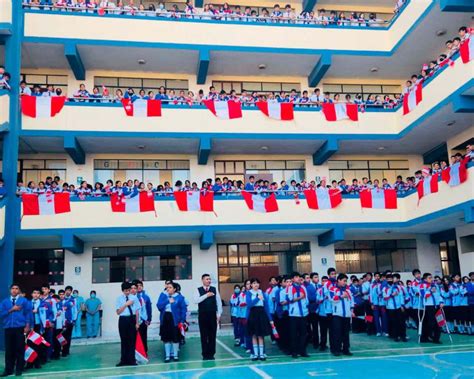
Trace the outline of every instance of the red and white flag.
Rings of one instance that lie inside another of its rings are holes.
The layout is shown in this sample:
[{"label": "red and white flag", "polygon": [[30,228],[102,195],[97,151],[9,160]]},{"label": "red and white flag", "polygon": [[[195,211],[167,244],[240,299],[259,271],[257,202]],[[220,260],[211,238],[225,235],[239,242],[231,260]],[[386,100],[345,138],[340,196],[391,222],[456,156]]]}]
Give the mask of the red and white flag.
[{"label": "red and white flag", "polygon": [[336,207],[341,204],[342,200],[342,194],[340,190],[334,189],[330,189],[322,187],[317,188],[305,190],[304,193],[309,209],[331,209]]},{"label": "red and white flag", "polygon": [[467,63],[474,59],[474,38],[472,35],[471,37],[464,41],[460,46],[460,55],[463,63]]},{"label": "red and white flag", "polygon": [[455,163],[446,169],[442,171],[442,179],[451,187],[459,185],[463,183],[467,180],[467,170],[466,163],[463,159],[463,161]]},{"label": "red and white flag", "polygon": [[33,331],[29,331],[31,332],[29,333],[27,339],[36,345],[44,344],[45,346],[49,347],[50,345],[50,343],[46,341],[46,340],[44,337],[37,333]]},{"label": "red and white flag", "polygon": [[61,346],[65,346],[67,344],[67,340],[66,339],[62,334],[63,333],[61,333],[56,336],[56,338],[57,340]]},{"label": "red and white flag", "polygon": [[368,189],[360,192],[360,200],[362,208],[385,209],[397,209],[397,194],[396,190],[392,189]]},{"label": "red and white flag", "polygon": [[275,102],[257,101],[256,104],[260,111],[270,118],[278,120],[289,121],[294,119],[294,107],[293,103],[281,103]]},{"label": "red and white flag", "polygon": [[322,110],[325,116],[326,120],[331,122],[336,121],[347,119],[354,121],[358,121],[358,104],[340,103],[322,103]]},{"label": "red and white flag", "polygon": [[130,197],[120,195],[116,193],[112,193],[110,197],[111,208],[113,212],[135,213],[150,212],[155,211],[154,196],[153,192],[143,191],[134,196]]},{"label": "red and white flag", "polygon": [[410,90],[403,98],[403,115],[405,115],[409,113],[414,110],[417,105],[422,101],[422,82],[419,82],[419,83],[415,85],[415,89]]},{"label": "red and white flag", "polygon": [[438,192],[438,179],[439,175],[435,173],[435,175],[428,176],[418,183],[417,187],[418,197],[419,199],[430,194]]},{"label": "red and white flag", "polygon": [[21,106],[23,115],[34,118],[48,118],[53,117],[61,111],[64,105],[66,100],[66,96],[56,96],[52,97],[34,96],[23,95],[21,98]]},{"label": "red and white flag", "polygon": [[23,216],[38,215],[50,215],[55,214],[68,213],[71,211],[70,206],[70,193],[46,193],[44,194],[22,194],[23,212]]},{"label": "red and white flag", "polygon": [[137,99],[133,102],[129,99],[122,99],[122,104],[124,108],[125,112],[127,116],[136,117],[161,117],[161,100],[155,100]]},{"label": "red and white flag", "polygon": [[26,345],[25,348],[24,358],[25,362],[29,363],[33,363],[36,359],[38,356],[37,352],[32,348],[31,347]]},{"label": "red and white flag", "polygon": [[439,309],[435,314],[436,321],[439,327],[444,327],[446,324],[446,319],[442,310],[443,309]]},{"label": "red and white flag", "polygon": [[280,337],[278,332],[275,326],[276,325],[271,325],[272,329],[272,333],[275,339],[279,339]]},{"label": "red and white flag", "polygon": [[221,119],[231,119],[242,118],[242,112],[241,103],[233,100],[226,101],[210,100],[203,100],[204,105],[217,117]]},{"label": "red and white flag", "polygon": [[138,364],[144,364],[148,363],[148,359],[147,354],[144,347],[143,342],[141,338],[140,333],[136,333],[136,341],[135,354],[135,358]]},{"label": "red and white flag", "polygon": [[196,211],[213,212],[214,210],[213,206],[214,202],[214,191],[175,191],[174,194],[175,200],[179,210],[182,211]]},{"label": "red and white flag", "polygon": [[274,212],[278,211],[278,205],[275,194],[271,193],[269,196],[265,197],[260,194],[252,193],[246,191],[242,191],[242,195],[249,209],[258,212],[265,213]]}]

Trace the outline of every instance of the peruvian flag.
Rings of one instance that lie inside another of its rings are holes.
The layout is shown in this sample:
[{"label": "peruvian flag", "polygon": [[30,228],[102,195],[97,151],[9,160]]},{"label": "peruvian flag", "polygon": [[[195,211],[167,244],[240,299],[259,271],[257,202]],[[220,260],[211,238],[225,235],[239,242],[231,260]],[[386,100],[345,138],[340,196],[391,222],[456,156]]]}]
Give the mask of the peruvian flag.
[{"label": "peruvian flag", "polygon": [[241,103],[233,100],[226,101],[210,100],[203,100],[204,105],[217,117],[221,119],[231,119],[242,118],[242,114]]},{"label": "peruvian flag", "polygon": [[405,115],[412,111],[422,100],[422,82],[416,84],[415,89],[413,89],[403,97],[403,115]]},{"label": "peruvian flag", "polygon": [[437,173],[436,175],[428,176],[423,179],[425,180],[420,181],[417,186],[418,198],[420,199],[424,196],[426,196],[430,194],[438,192],[438,179],[439,175]]},{"label": "peruvian flag", "polygon": [[152,100],[138,99],[133,102],[129,99],[122,99],[122,104],[127,116],[138,117],[161,117],[161,100]]},{"label": "peruvian flag", "polygon": [[110,200],[112,212],[137,213],[155,211],[154,198],[153,192],[143,191],[132,197],[128,197],[115,193],[111,193]]},{"label": "peruvian flag", "polygon": [[62,334],[61,332],[60,334],[58,334],[56,338],[59,343],[61,346],[65,346],[67,344],[67,340],[66,339]]},{"label": "peruvian flag", "polygon": [[22,194],[23,212],[23,216],[36,215],[48,215],[64,213],[68,213],[71,211],[70,206],[70,193],[52,193],[48,192],[48,193],[38,195],[36,194]]},{"label": "peruvian flag", "polygon": [[251,193],[246,191],[242,191],[242,195],[249,209],[258,212],[265,213],[274,212],[278,211],[278,205],[275,194],[271,193],[268,197],[265,197],[260,194]]},{"label": "peruvian flag", "polygon": [[214,192],[210,191],[175,191],[174,194],[175,200],[179,210],[182,211],[196,211],[213,212],[214,210],[213,206],[214,202]]},{"label": "peruvian flag", "polygon": [[138,364],[144,364],[148,363],[148,359],[147,354],[144,347],[143,342],[141,338],[140,333],[136,333],[136,341],[135,354],[135,358]]},{"label": "peruvian flag", "polygon": [[336,207],[341,204],[342,200],[342,194],[340,190],[334,189],[329,189],[322,187],[317,188],[305,190],[304,193],[309,209],[331,209]]},{"label": "peruvian flag", "polygon": [[25,350],[24,357],[25,362],[29,363],[33,363],[36,359],[38,356],[38,355],[34,349],[29,346],[25,346]]},{"label": "peruvian flag", "polygon": [[446,319],[442,310],[443,309],[439,309],[435,314],[436,321],[439,327],[444,327],[446,324]]},{"label": "peruvian flag", "polygon": [[31,332],[29,333],[27,339],[36,345],[44,344],[45,346],[49,347],[50,345],[50,343],[46,341],[46,340],[44,337],[37,333],[33,331],[29,331]]},{"label": "peruvian flag", "polygon": [[467,169],[465,160],[455,163],[446,169],[442,171],[442,179],[451,187],[459,185],[467,180]]},{"label": "peruvian flag", "polygon": [[270,118],[278,120],[289,121],[294,119],[294,108],[292,103],[281,103],[275,102],[257,101],[256,104],[260,111]]},{"label": "peruvian flag", "polygon": [[360,192],[360,200],[362,208],[385,209],[397,209],[397,195],[396,190],[392,189],[368,189]]},{"label": "peruvian flag", "polygon": [[460,45],[460,55],[463,63],[467,63],[471,61],[474,57],[474,38],[472,37],[471,37],[466,40]]},{"label": "peruvian flag", "polygon": [[322,103],[322,110],[325,116],[326,120],[331,122],[336,121],[347,119],[354,121],[358,121],[358,104],[338,103]]},{"label": "peruvian flag", "polygon": [[275,326],[276,325],[271,325],[272,331],[272,333],[275,339],[279,339],[280,337],[278,332]]},{"label": "peruvian flag", "polygon": [[34,96],[23,95],[21,98],[21,103],[22,111],[23,115],[34,118],[48,118],[53,117],[61,111],[64,105],[66,100],[66,96],[48,97],[38,96]]}]

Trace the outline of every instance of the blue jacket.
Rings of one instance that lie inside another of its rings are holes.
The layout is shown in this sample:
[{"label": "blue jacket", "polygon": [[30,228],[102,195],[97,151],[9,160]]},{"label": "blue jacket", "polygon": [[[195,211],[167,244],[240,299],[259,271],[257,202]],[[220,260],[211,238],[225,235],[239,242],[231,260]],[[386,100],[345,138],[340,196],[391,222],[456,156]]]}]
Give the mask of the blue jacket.
[{"label": "blue jacket", "polygon": [[157,307],[160,312],[160,323],[163,323],[164,317],[165,312],[168,305],[170,305],[174,323],[175,327],[180,323],[185,322],[186,318],[187,307],[183,296],[179,294],[174,297],[174,302],[170,304],[168,294],[162,292],[159,298],[157,303]]},{"label": "blue jacket", "polygon": [[137,296],[139,299],[143,299],[145,303],[145,307],[147,315],[147,321],[150,322],[152,321],[152,309],[151,300],[144,290],[141,292],[137,292]]},{"label": "blue jacket", "polygon": [[404,299],[403,295],[402,290],[398,285],[394,284],[390,285],[388,285],[384,287],[383,292],[383,296],[386,303],[386,308],[390,310],[400,309],[404,304]]},{"label": "blue jacket", "polygon": [[317,296],[317,290],[316,286],[312,283],[308,283],[310,284],[305,284],[305,286],[307,294],[307,298],[309,303],[308,305],[308,309],[309,313],[316,313],[318,307]]},{"label": "blue jacket", "polygon": [[363,302],[362,293],[362,289],[360,285],[357,285],[351,284],[349,288],[353,297],[354,305],[361,305]]},{"label": "blue jacket", "polygon": [[466,287],[468,302],[469,305],[474,305],[474,283],[472,282],[470,282],[465,285]]},{"label": "blue jacket", "polygon": [[234,317],[238,318],[239,317],[240,295],[240,291],[238,294],[234,292],[230,298],[229,303],[231,307],[231,316]]},{"label": "blue jacket", "polygon": [[[354,307],[353,296],[352,298],[351,292],[348,286],[342,287],[332,286],[330,290],[331,299],[332,305],[332,315],[347,318],[352,318],[352,311]],[[346,296],[344,299],[342,296],[345,292]]]},{"label": "blue jacket", "polygon": [[[289,317],[306,317],[308,314],[308,296],[305,288],[306,287],[294,284],[286,289],[286,298],[289,303]],[[294,299],[301,296],[304,295],[303,298],[295,301]]]},{"label": "blue jacket", "polygon": [[462,284],[454,282],[452,283],[451,283],[449,287],[452,297],[452,305],[455,306],[461,306],[462,298]]},{"label": "blue jacket", "polygon": [[[260,306],[264,308],[266,314],[267,314],[269,321],[271,321],[272,317],[270,311],[269,302],[270,302],[269,298],[267,294],[260,290],[259,289],[257,294],[254,294],[252,290],[248,290],[250,291],[246,291],[246,295],[247,309],[246,317],[248,320],[250,313],[251,309],[254,307]],[[261,294],[263,297],[263,301],[258,298],[258,294]]]},{"label": "blue jacket", "polygon": [[3,321],[3,328],[15,328],[24,327],[29,323],[31,319],[30,314],[31,310],[31,306],[28,300],[22,297],[17,296],[16,305],[22,308],[20,310],[9,313],[9,311],[13,306],[11,299],[10,295],[0,303],[0,317]]}]

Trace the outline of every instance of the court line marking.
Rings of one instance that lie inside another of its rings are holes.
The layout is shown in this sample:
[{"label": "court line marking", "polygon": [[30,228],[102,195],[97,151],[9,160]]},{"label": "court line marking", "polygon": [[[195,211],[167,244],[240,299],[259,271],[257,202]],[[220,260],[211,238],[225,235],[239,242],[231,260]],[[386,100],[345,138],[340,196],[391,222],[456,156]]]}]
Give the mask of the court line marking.
[{"label": "court line marking", "polygon": [[[74,370],[52,371],[39,372],[32,374],[26,373],[22,376],[29,377],[42,376],[58,374],[70,374],[88,372],[93,372],[111,370],[117,370],[130,369],[130,366],[123,366],[119,367],[111,366],[107,367]],[[395,348],[373,349],[353,350],[355,354],[367,352],[378,352],[391,351],[395,350],[400,351],[400,347],[393,347]],[[419,347],[409,347],[403,349],[405,350],[428,349],[439,349],[439,346],[421,346]],[[223,358],[212,361],[216,363],[219,362],[232,361],[237,359],[242,360],[247,360],[247,357],[241,357],[239,358],[236,357],[232,358]],[[170,363],[165,363],[153,363],[142,366],[144,367],[149,367],[168,366]],[[446,345],[452,349],[459,348],[468,347],[472,348],[473,344],[461,344],[452,346]],[[315,357],[327,354],[327,352],[311,353],[309,357]],[[193,360],[189,361],[181,361],[181,363],[186,363],[190,364],[195,363],[202,363],[202,360]],[[273,355],[268,358],[279,358],[288,357],[287,355]],[[344,358],[343,359],[361,359],[363,358]],[[175,370],[170,372],[186,371],[184,370]],[[442,351],[438,353],[447,353],[450,351]],[[340,361],[341,359],[330,359],[336,361]],[[277,364],[280,362],[272,362],[272,364]],[[325,360],[319,360],[316,362],[321,362]],[[460,352],[454,350],[453,353]],[[422,355],[431,353],[421,353]],[[299,362],[291,362],[295,364]],[[287,363],[292,361],[288,361]]]},{"label": "court line marking", "polygon": [[[101,377],[102,379],[109,378],[113,378],[126,377],[132,375],[144,375],[148,376],[152,375],[175,374],[181,372],[185,372],[204,371],[208,372],[214,370],[229,370],[239,368],[244,368],[251,369],[252,366],[244,365],[237,365],[233,366],[218,367],[204,368],[199,368],[178,370],[170,370],[161,372],[139,373],[131,373],[119,375],[112,375]],[[343,361],[364,360],[385,359],[389,360],[396,357],[389,356],[378,356],[376,357],[365,357],[349,358],[329,359],[314,361],[309,360],[303,361],[273,362],[267,366],[269,368],[275,365],[292,365],[297,364],[299,365],[317,363],[324,362],[322,363],[332,362],[337,363]],[[407,354],[399,355],[395,358],[404,357],[409,357],[432,356],[434,353],[425,353],[421,354]],[[443,354],[473,353],[474,353],[474,349],[469,351],[451,351],[440,353]],[[273,378],[266,373],[264,371],[257,367],[261,371],[266,375],[266,378]],[[259,364],[263,369],[266,365]]]}]

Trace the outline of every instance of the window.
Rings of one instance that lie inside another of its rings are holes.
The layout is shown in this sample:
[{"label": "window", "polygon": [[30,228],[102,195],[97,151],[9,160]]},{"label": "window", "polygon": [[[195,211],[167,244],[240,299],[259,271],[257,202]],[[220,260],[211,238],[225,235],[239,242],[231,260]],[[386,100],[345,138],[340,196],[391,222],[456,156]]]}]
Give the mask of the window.
[{"label": "window", "polygon": [[232,180],[239,180],[246,181],[252,175],[259,179],[267,180],[271,182],[276,181],[274,182],[280,183],[283,179],[289,183],[293,179],[299,182],[305,179],[305,161],[261,160],[250,160],[248,161],[215,161],[215,172],[216,176],[226,176]]},{"label": "window", "polygon": [[25,185],[30,181],[33,181],[37,183],[40,181],[44,181],[48,176],[54,177],[59,176],[61,180],[65,181],[66,175],[66,166],[67,164],[65,159],[25,159],[20,161],[20,175]]},{"label": "window", "polygon": [[67,93],[68,79],[67,75],[58,75],[36,74],[21,74],[23,80],[25,80],[28,85],[32,89],[34,85],[40,85],[43,90],[46,90],[47,85],[53,85],[55,89],[59,88],[63,91],[63,95]]},{"label": "window", "polygon": [[224,89],[228,94],[231,90],[235,90],[239,96],[244,90],[248,92],[256,92],[260,94],[266,94],[269,92],[276,92],[278,93],[283,91],[289,94],[293,88],[299,93],[301,92],[301,87],[300,83],[291,83],[269,82],[248,82],[226,81],[213,81],[212,84],[216,89],[217,93]]},{"label": "window", "polygon": [[411,271],[418,266],[417,262],[416,247],[416,240],[412,239],[406,240],[372,240],[342,241],[335,244],[335,250],[336,268],[338,272],[355,273],[360,273],[389,270],[393,271],[404,272]]},{"label": "window", "polygon": [[184,181],[189,179],[189,160],[118,160],[110,159],[102,160],[94,160],[94,182],[98,182],[105,183],[109,178],[114,182],[118,180],[123,181],[131,179],[137,179],[146,183],[150,182],[155,185],[162,184],[167,181],[173,185],[178,180]]},{"label": "window", "polygon": [[364,84],[357,85],[351,84],[323,84],[324,93],[328,93],[331,95],[338,93],[343,95],[350,94],[353,98],[357,95],[361,94],[366,101],[371,94],[376,96],[379,95],[383,96],[388,95],[393,98],[396,94],[401,94],[401,87],[398,85],[385,85],[379,84],[375,85],[371,84],[370,85]]},{"label": "window", "polygon": [[192,253],[190,245],[161,245],[157,246],[110,247],[93,247],[92,283],[105,283],[129,281],[136,279],[147,281],[174,280],[187,280],[192,279]]},{"label": "window", "polygon": [[218,252],[219,283],[243,283],[250,275],[259,277],[262,283],[268,280],[267,272],[271,273],[276,270],[279,273],[285,273],[294,271],[305,272],[311,272],[311,258],[309,242],[277,242],[273,243],[254,243],[232,244],[221,244],[217,246]]},{"label": "window", "polygon": [[32,249],[30,250],[15,250],[14,273],[14,280],[19,283],[23,291],[28,294],[36,287],[41,287],[43,283],[48,283],[51,285],[64,285],[64,250],[60,249]]},{"label": "window", "polygon": [[136,78],[110,77],[100,77],[96,76],[94,79],[94,86],[100,87],[103,85],[107,87],[109,91],[109,93],[113,95],[118,88],[124,91],[131,87],[137,93],[143,88],[146,92],[154,90],[155,94],[162,85],[168,90],[178,91],[183,90],[187,91],[189,87],[188,80],[166,79]]},{"label": "window", "polygon": [[447,240],[449,241],[439,242],[439,249],[442,271],[443,275],[452,275],[460,272],[460,268],[459,261],[457,245],[456,240]]},{"label": "window", "polygon": [[381,182],[384,177],[388,179],[389,183],[394,183],[398,174],[405,178],[410,175],[408,160],[330,160],[328,161],[330,181],[335,180],[340,181],[343,177],[348,182],[355,178],[360,180],[364,177],[367,177],[371,180],[377,179]]}]

